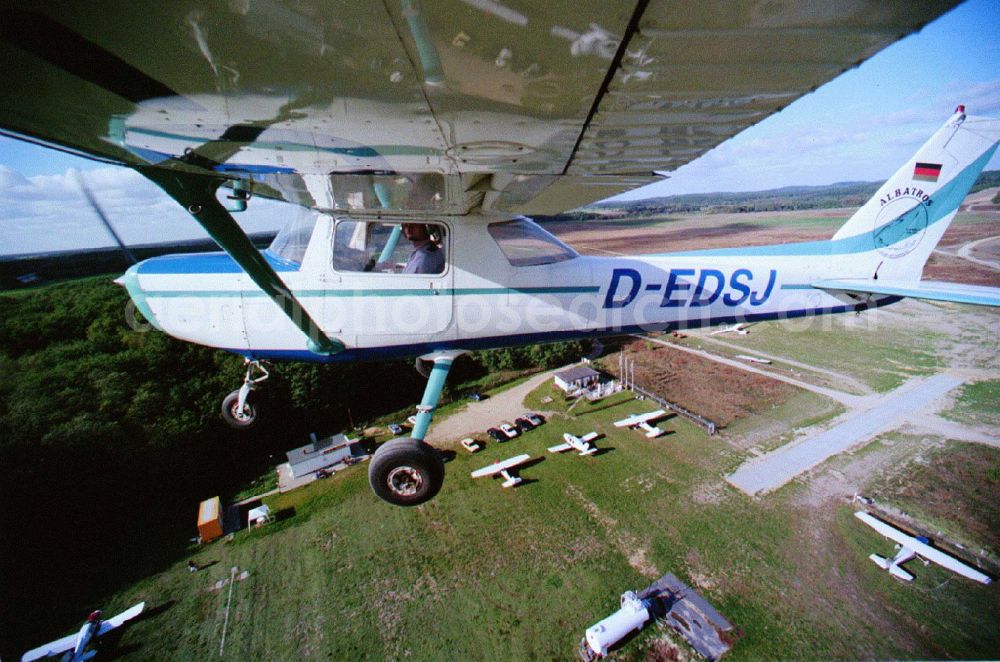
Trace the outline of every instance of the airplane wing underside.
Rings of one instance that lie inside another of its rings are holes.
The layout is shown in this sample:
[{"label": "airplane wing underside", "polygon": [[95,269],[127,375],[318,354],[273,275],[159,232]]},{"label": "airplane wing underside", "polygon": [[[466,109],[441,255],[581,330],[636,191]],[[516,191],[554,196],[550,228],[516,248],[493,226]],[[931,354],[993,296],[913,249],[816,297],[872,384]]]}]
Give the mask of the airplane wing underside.
[{"label": "airplane wing underside", "polygon": [[383,3],[342,0],[305,0],[291,4],[270,0],[210,0],[146,3],[101,0],[85,3],[5,2],[0,10],[0,74],[7,92],[0,108],[0,131],[133,168],[155,166],[241,181],[256,193],[323,210],[412,214],[545,213],[562,211],[642,185],[692,160],[943,13],[956,2],[888,3],[862,0],[694,2],[581,0],[541,3],[524,0],[387,0]]}]

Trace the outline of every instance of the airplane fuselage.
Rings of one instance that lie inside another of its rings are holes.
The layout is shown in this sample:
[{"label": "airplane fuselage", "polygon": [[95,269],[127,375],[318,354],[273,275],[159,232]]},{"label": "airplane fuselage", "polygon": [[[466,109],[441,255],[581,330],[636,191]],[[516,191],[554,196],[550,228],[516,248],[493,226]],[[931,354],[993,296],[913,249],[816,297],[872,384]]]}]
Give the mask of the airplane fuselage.
[{"label": "airplane fuselage", "polygon": [[289,260],[265,251],[268,260],[326,334],[346,344],[347,351],[327,356],[310,351],[304,335],[228,256],[221,254],[176,255],[150,259],[130,269],[123,279],[140,310],[151,322],[174,337],[256,358],[331,361],[411,356],[444,349],[474,349],[632,332],[695,327],[851,311],[898,301],[894,296],[863,301],[813,288],[811,282],[844,274],[837,255],[830,255],[829,242],[621,257],[569,256],[549,263],[518,265],[500,247],[488,227],[506,221],[492,217],[433,220],[446,230],[442,248],[448,258],[440,274],[382,273],[336,269],[333,253],[337,219],[320,215],[301,260]]}]

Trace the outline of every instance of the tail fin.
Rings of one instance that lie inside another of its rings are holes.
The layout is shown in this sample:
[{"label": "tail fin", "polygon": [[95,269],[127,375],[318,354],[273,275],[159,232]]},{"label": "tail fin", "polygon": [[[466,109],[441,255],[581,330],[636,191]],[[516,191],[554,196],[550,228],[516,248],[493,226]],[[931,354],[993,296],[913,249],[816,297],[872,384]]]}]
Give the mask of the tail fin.
[{"label": "tail fin", "polygon": [[833,242],[850,248],[844,252],[851,255],[853,277],[918,282],[928,257],[941,238],[968,192],[996,150],[1000,136],[1000,120],[966,116],[961,105],[955,113],[906,164],[891,177],[865,205],[861,207],[833,237]]}]

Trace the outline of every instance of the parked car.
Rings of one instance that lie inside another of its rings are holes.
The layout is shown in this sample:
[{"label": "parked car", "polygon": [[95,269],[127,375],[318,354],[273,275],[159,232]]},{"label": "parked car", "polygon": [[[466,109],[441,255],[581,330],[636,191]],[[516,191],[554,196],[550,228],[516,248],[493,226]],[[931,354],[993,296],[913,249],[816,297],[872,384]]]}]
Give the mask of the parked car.
[{"label": "parked car", "polygon": [[389,432],[395,435],[403,434],[404,430],[401,425],[394,423],[387,425]]},{"label": "parked car", "polygon": [[523,417],[519,417],[514,421],[514,425],[519,432],[524,433],[536,427],[527,419]]},{"label": "parked car", "polygon": [[407,418],[407,422],[412,426],[415,426],[417,421],[417,417],[416,415],[412,415]]},{"label": "parked car", "polygon": [[532,412],[528,412],[523,415],[523,417],[532,423],[536,427],[543,424],[545,421],[544,417],[538,414]]},{"label": "parked car", "polygon": [[504,422],[499,425],[499,429],[509,438],[512,439],[518,436],[519,432],[515,427],[508,423]]},{"label": "parked car", "polygon": [[474,402],[478,402],[482,400],[483,396],[477,391],[473,391],[470,395],[470,399]]},{"label": "parked car", "polygon": [[472,438],[465,438],[460,441],[460,443],[464,448],[471,453],[474,453],[481,449],[481,445]]},{"label": "parked car", "polygon": [[503,442],[509,440],[506,434],[497,428],[490,428],[485,432],[493,439],[498,442]]}]

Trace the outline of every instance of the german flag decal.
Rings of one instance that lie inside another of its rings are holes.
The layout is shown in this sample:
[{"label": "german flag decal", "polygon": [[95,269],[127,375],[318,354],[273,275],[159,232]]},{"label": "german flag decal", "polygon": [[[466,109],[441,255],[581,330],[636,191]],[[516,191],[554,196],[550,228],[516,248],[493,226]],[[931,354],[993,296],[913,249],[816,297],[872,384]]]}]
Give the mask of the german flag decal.
[{"label": "german flag decal", "polygon": [[925,163],[917,162],[913,174],[913,179],[922,181],[935,182],[938,180],[942,166],[941,164]]}]

